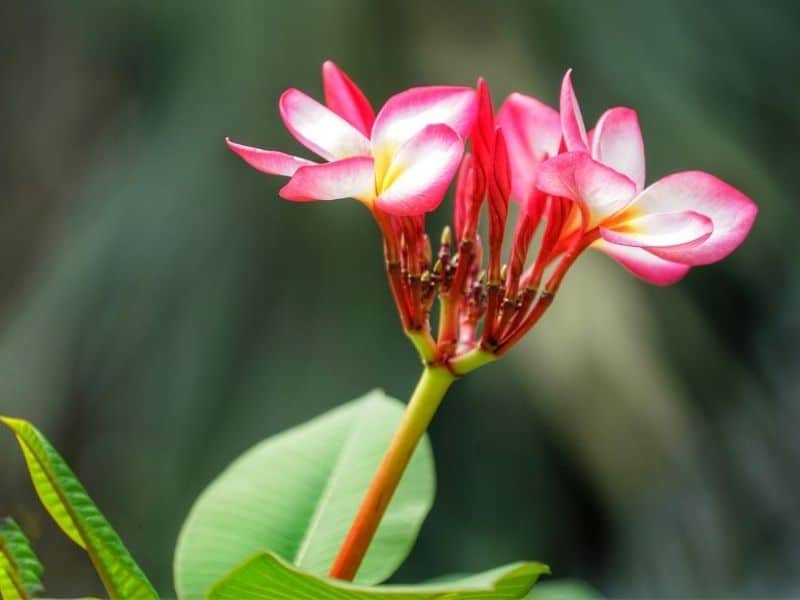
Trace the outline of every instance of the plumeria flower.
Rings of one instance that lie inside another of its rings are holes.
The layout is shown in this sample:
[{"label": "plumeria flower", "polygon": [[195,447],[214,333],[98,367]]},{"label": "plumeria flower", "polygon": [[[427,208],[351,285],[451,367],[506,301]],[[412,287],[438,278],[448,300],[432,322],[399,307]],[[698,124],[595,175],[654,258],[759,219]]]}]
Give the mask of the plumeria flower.
[{"label": "plumeria flower", "polygon": [[558,111],[535,98],[519,93],[513,93],[503,103],[498,113],[497,121],[504,134],[508,148],[512,181],[512,197],[526,207],[530,203],[531,195],[535,193],[535,184],[538,165],[546,159],[557,155],[562,142],[561,121]]},{"label": "plumeria flower", "polygon": [[421,215],[436,208],[440,203],[461,161],[465,140],[475,120],[476,108],[475,92],[471,88],[444,86],[415,87],[392,96],[375,116],[373,108],[363,93],[349,77],[331,61],[323,64],[325,106],[297,89],[289,89],[280,97],[279,110],[286,127],[299,142],[327,162],[319,163],[281,152],[245,146],[228,140],[229,147],[251,166],[265,173],[291,177],[279,193],[284,199],[295,201],[331,200],[350,197],[395,216]]},{"label": "plumeria flower", "polygon": [[636,112],[628,108],[619,107],[608,110],[600,118],[595,128],[587,134],[568,70],[563,80],[560,101],[560,115],[564,152],[536,166],[536,187],[544,193],[576,201],[583,212],[583,226],[587,234],[597,238],[592,245],[612,257],[639,277],[654,284],[665,285],[678,281],[694,266],[714,263],[728,256],[746,237],[756,216],[757,207],[748,197],[726,183],[707,173],[696,171],[682,172],[666,176],[645,189],[644,146]]}]

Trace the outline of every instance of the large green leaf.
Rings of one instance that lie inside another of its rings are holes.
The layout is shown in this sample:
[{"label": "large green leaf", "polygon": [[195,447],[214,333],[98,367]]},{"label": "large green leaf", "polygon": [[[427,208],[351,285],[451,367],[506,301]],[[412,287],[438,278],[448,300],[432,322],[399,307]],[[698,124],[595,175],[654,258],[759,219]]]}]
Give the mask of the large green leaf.
[{"label": "large green leaf", "polygon": [[549,573],[548,567],[539,563],[518,563],[449,583],[414,586],[381,586],[370,588],[321,577],[304,572],[269,553],[261,553],[248,560],[212,587],[207,597],[211,600],[517,600],[525,597],[540,575]]},{"label": "large green leaf", "polygon": [[24,600],[43,590],[41,579],[43,568],[36,555],[28,539],[13,519],[7,518],[0,522],[0,599],[5,600]]},{"label": "large green leaf", "polygon": [[77,478],[63,459],[41,433],[27,421],[0,416],[0,421],[13,431],[21,447],[35,489],[44,506],[63,531],[77,544],[86,550],[111,599],[140,600],[158,599],[157,595],[151,584],[130,555],[117,534],[94,504]]},{"label": "large green leaf", "polygon": [[[179,598],[201,598],[213,584],[254,553],[269,550],[310,573],[326,574],[403,412],[405,405],[376,390],[366,396],[327,413],[307,423],[261,442],[230,465],[199,497],[181,531],[175,555],[175,583]],[[373,584],[387,579],[406,557],[433,502],[435,484],[433,462],[429,442],[425,438],[418,448],[390,505],[356,579],[358,583]]]}]

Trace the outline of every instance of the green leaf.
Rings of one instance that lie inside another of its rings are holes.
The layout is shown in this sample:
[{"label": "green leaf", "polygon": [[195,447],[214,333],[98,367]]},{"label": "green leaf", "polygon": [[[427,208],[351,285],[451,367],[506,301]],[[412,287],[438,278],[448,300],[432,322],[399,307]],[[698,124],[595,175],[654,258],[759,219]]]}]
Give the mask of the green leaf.
[{"label": "green leaf", "polygon": [[[374,392],[258,444],[230,465],[199,497],[180,533],[175,558],[175,585],[180,598],[201,598],[211,585],[256,552],[270,550],[308,572],[326,575],[341,544],[378,464],[403,413],[405,405],[379,391]],[[357,583],[372,584],[387,579],[405,559],[433,502],[435,484],[432,454],[427,438],[420,443],[390,505],[356,579]]]},{"label": "green leaf", "polygon": [[538,585],[526,596],[526,600],[602,600],[602,596],[589,586],[583,582],[570,580],[563,580],[559,581],[551,581]]},{"label": "green leaf", "polygon": [[0,597],[4,600],[20,600],[29,598],[43,589],[41,578],[44,569],[37,557],[28,539],[14,520],[9,517],[0,521]]},{"label": "green leaf", "polygon": [[21,447],[33,484],[40,499],[51,516],[66,534],[77,544],[86,550],[108,593],[112,599],[120,598],[142,600],[159,598],[153,587],[128,552],[119,537],[92,501],[85,490],[67,464],[42,434],[27,421],[0,416],[0,421],[13,431]]},{"label": "green leaf", "polygon": [[342,582],[306,573],[270,553],[262,553],[251,558],[215,585],[206,597],[210,600],[451,600],[517,600],[525,597],[540,575],[549,573],[549,568],[539,563],[518,563],[449,583],[401,586],[386,585],[371,588]]}]

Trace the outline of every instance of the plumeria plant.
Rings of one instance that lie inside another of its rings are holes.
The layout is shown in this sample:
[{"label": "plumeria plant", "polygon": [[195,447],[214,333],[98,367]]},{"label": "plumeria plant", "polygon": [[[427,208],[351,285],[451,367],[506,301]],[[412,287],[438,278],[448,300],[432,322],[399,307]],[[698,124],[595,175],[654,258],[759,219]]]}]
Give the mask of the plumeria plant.
[{"label": "plumeria plant", "polygon": [[[658,285],[675,284],[693,267],[717,262],[731,253],[747,236],[758,209],[743,193],[709,174],[695,171],[672,174],[646,187],[643,139],[635,110],[611,108],[587,131],[568,70],[562,82],[558,109],[516,92],[495,113],[488,85],[480,79],[475,88],[440,86],[410,88],[392,96],[377,112],[358,86],[331,61],[323,65],[324,104],[293,88],[281,95],[278,109],[287,128],[319,161],[227,141],[229,148],[258,171],[289,178],[279,195],[295,202],[354,198],[370,211],[381,234],[387,279],[403,330],[420,356],[423,374],[406,406],[377,391],[257,445],[227,468],[198,498],[181,531],[175,554],[175,585],[178,598],[251,599],[459,599],[588,598],[595,594],[576,584],[534,583],[550,570],[541,563],[521,562],[472,576],[410,586],[381,585],[404,560],[433,501],[433,461],[425,433],[452,382],[506,354],[537,324],[552,303],[570,266],[589,247],[602,251],[643,280]],[[86,550],[111,598],[156,598],[155,591],[57,452],[33,426],[22,420],[2,418],[17,437],[41,501],[66,534]],[[10,522],[0,533],[0,593],[4,599],[29,598],[38,592],[41,569],[21,531]],[[455,179],[453,221],[433,243],[427,234],[425,216],[439,207]]]}]

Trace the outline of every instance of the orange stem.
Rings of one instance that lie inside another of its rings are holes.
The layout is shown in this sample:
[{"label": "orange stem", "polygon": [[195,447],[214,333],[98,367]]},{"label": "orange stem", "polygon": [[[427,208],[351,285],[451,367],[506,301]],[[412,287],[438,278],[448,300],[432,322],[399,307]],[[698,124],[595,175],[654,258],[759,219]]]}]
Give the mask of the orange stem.
[{"label": "orange stem", "polygon": [[341,547],[329,574],[334,578],[350,581],[355,577],[372,540],[415,449],[428,427],[447,390],[456,377],[444,366],[430,366],[425,368],[399,425],[368,489],[344,542]]}]

